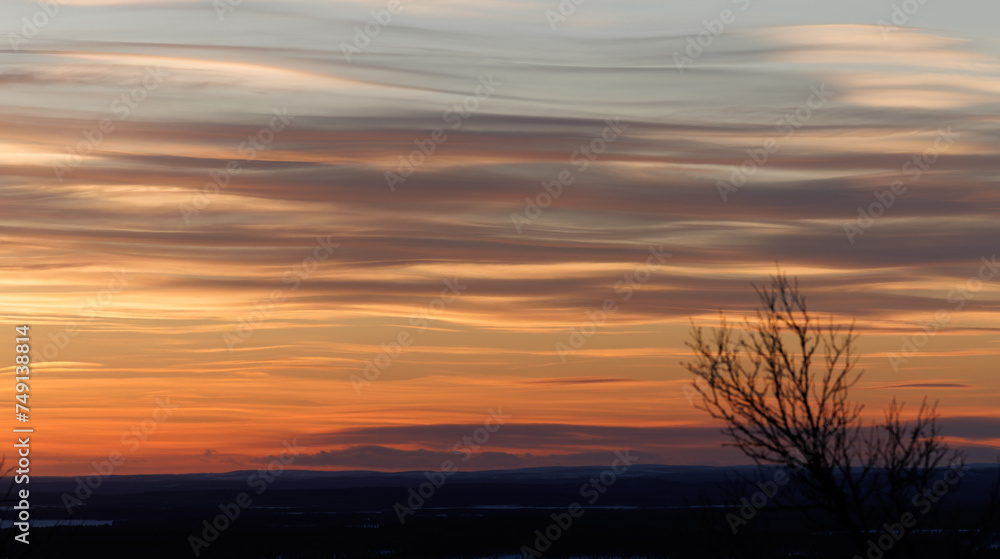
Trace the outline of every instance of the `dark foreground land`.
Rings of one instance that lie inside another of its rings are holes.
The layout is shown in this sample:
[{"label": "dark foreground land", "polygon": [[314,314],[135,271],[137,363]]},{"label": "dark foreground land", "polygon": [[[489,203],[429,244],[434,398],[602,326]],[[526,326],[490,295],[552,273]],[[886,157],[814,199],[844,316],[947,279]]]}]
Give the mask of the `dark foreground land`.
[{"label": "dark foreground land", "polygon": [[[970,467],[957,485],[936,500],[918,498],[912,510],[919,523],[894,537],[883,531],[872,531],[873,549],[855,550],[846,537],[811,510],[781,504],[795,496],[793,485],[772,485],[774,469],[758,474],[754,468],[635,466],[613,480],[604,468],[556,468],[453,474],[438,488],[424,473],[388,474],[365,472],[336,473],[295,471],[165,476],[110,476],[88,495],[73,478],[32,478],[30,546],[14,542],[11,503],[3,510],[2,557],[170,559],[200,558],[281,559],[330,558],[507,558],[544,556],[554,558],[814,558],[967,557],[1000,558],[1000,525],[979,523],[996,479],[996,466]],[[877,549],[879,537],[889,550]]]}]

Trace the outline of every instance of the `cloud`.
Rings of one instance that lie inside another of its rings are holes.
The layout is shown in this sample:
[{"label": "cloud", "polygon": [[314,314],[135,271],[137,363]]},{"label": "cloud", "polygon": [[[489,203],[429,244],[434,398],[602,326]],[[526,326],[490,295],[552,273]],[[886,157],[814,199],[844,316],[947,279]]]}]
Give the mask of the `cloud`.
[{"label": "cloud", "polygon": [[[423,470],[440,470],[447,461],[466,471],[514,469],[540,467],[572,467],[610,464],[615,459],[613,451],[539,455],[486,451],[474,455],[467,464],[462,461],[464,454],[423,450],[403,450],[375,445],[360,445],[341,450],[325,451],[296,457],[296,464],[308,467],[322,467],[400,471]],[[655,464],[663,462],[659,455],[642,452],[631,452],[641,463]]]},{"label": "cloud", "polygon": [[975,441],[992,441],[1000,444],[1000,418],[988,416],[966,416],[964,417],[946,417],[939,419],[942,435]]},{"label": "cloud", "polygon": [[872,387],[876,389],[901,389],[932,388],[955,389],[967,389],[974,388],[974,386],[961,383],[933,382],[912,382],[914,383],[893,384],[891,385]]},{"label": "cloud", "polygon": [[[936,30],[905,29],[884,38],[871,5],[751,11],[681,73],[669,56],[717,10],[655,2],[589,4],[555,33],[546,24],[543,4],[526,1],[461,2],[445,0],[415,4],[348,63],[339,50],[380,6],[369,2],[276,2],[239,6],[221,22],[210,3],[90,1],[86,9],[66,11],[0,63],[0,162],[1,270],[8,321],[38,324],[43,348],[73,323],[81,332],[53,361],[102,364],[99,368],[63,367],[52,371],[69,384],[52,403],[70,415],[103,398],[84,383],[100,375],[115,379],[122,424],[146,416],[131,397],[193,377],[201,381],[188,422],[211,425],[185,457],[260,456],[258,433],[271,430],[273,394],[294,383],[289,423],[312,425],[313,461],[330,467],[437,468],[454,443],[475,429],[468,409],[488,394],[537,405],[497,433],[477,460],[492,467],[596,461],[611,448],[633,447],[665,460],[715,460],[719,436],[692,410],[663,404],[684,394],[666,392],[649,379],[675,380],[689,318],[713,326],[716,311],[745,315],[756,303],[749,284],[766,280],[777,262],[801,279],[812,310],[858,321],[876,388],[945,390],[954,408],[991,409],[1000,283],[988,281],[928,346],[920,380],[891,379],[881,356],[949,304],[948,297],[998,251],[1000,199],[996,184],[998,58],[987,19],[953,7],[935,17]],[[438,296],[447,277],[469,286],[357,401],[348,381]],[[610,297],[621,304],[570,361],[561,364],[553,349]],[[897,180],[907,187],[852,245],[843,231]],[[725,202],[717,187],[771,139],[781,144]],[[128,286],[87,322],[78,309],[104,292],[111,274],[124,267],[134,275]],[[223,334],[242,329],[276,289],[284,296],[233,354],[222,344]],[[341,245],[294,289],[284,280],[328,236]],[[148,66],[169,72],[163,84],[124,113],[114,105],[136,88]],[[649,246],[674,254],[626,299],[621,287],[645,261]],[[918,175],[911,164],[949,127],[961,137]],[[401,159],[421,160],[406,181],[390,192],[384,173],[399,170]],[[500,83],[493,94],[460,111],[485,75]],[[284,107],[295,120],[272,137],[263,128]],[[85,465],[96,438],[61,447]],[[835,94],[821,109],[807,106],[812,88],[825,86]],[[613,143],[601,137],[608,118],[628,127]],[[952,425],[981,438],[993,422],[969,422]],[[419,150],[438,127],[448,137],[428,155]],[[439,384],[415,401],[407,393],[418,379]],[[790,133],[779,124],[797,113],[811,115]],[[519,232],[513,222],[530,211],[535,217]],[[180,210],[198,203],[199,211],[186,222]],[[568,176],[557,197],[544,188]]]},{"label": "cloud", "polygon": [[530,382],[537,384],[564,385],[577,385],[596,384],[630,382],[630,379],[610,378],[600,378],[582,377],[580,378],[568,378],[546,379],[531,381]]}]

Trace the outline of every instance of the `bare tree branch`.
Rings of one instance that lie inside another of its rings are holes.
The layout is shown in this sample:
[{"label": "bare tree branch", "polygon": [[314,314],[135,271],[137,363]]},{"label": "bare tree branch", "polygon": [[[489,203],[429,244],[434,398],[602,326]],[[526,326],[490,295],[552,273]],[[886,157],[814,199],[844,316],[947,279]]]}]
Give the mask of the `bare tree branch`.
[{"label": "bare tree branch", "polygon": [[846,327],[834,324],[832,318],[824,325],[811,316],[796,280],[791,281],[779,269],[767,287],[753,286],[761,303],[754,318],[745,320],[743,332],[736,332],[720,314],[720,326],[709,338],[701,328],[693,325],[688,345],[694,352],[694,360],[683,364],[695,377],[694,388],[701,397],[696,406],[725,423],[722,431],[730,440],[729,444],[757,463],[786,465],[805,495],[830,514],[850,533],[857,548],[863,548],[870,528],[905,512],[910,494],[929,484],[936,468],[963,465],[963,455],[948,448],[938,431],[936,405],[923,401],[913,422],[904,421],[903,405],[894,400],[886,410],[882,422],[866,426],[862,420],[863,405],[851,401],[848,394],[864,373],[857,370],[856,335],[853,323]]}]

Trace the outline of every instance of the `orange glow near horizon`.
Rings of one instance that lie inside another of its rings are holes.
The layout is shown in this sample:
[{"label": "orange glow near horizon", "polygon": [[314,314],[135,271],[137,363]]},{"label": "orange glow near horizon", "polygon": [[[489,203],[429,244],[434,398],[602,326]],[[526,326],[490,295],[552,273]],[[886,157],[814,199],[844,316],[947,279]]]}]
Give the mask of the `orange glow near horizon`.
[{"label": "orange glow near horizon", "polygon": [[[291,468],[390,471],[430,469],[496,412],[509,415],[467,469],[592,464],[625,447],[661,464],[744,464],[736,450],[722,447],[717,425],[687,399],[690,325],[715,327],[721,310],[735,325],[755,311],[754,283],[766,282],[777,266],[799,279],[812,311],[841,325],[855,321],[864,376],[852,394],[873,421],[895,396],[914,410],[925,397],[939,403],[943,434],[974,461],[991,461],[1000,452],[997,312],[1000,305],[996,114],[1000,57],[985,46],[938,31],[908,28],[885,40],[878,25],[788,25],[735,31],[688,72],[673,69],[664,36],[630,37],[644,54],[608,61],[612,38],[584,44],[573,34],[491,43],[489,30],[433,41],[402,25],[348,61],[335,40],[314,49],[296,41],[275,45],[267,26],[285,24],[248,8],[209,44],[189,44],[184,35],[66,40],[61,18],[4,65],[0,160],[0,277],[7,342],[0,341],[0,372],[13,381],[15,326],[30,325],[32,473],[56,476],[88,475],[114,452],[126,457],[114,474],[220,472],[259,468],[292,440],[304,451]],[[326,3],[280,4],[274,9],[304,28],[327,23]],[[164,10],[160,3],[88,0],[86,10]],[[413,7],[413,18],[462,13],[462,3],[440,1]],[[835,93],[822,107],[809,109],[810,91],[824,85]],[[142,84],[147,66],[170,73],[155,89]],[[947,128],[958,136],[953,145],[935,152],[935,139]],[[795,114],[808,115],[787,135],[778,123]],[[407,58],[408,41],[419,43],[427,56]],[[907,188],[884,203],[896,179]],[[725,186],[744,172],[745,184]],[[0,394],[13,400],[12,381]]]}]

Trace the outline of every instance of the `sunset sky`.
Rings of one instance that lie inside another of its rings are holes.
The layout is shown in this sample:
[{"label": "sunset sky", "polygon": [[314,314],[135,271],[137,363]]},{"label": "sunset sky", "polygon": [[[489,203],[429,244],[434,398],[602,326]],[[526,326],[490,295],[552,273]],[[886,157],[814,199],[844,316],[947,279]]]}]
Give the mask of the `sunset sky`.
[{"label": "sunset sky", "polygon": [[[314,469],[432,470],[456,455],[452,448],[499,411],[505,420],[463,469],[604,465],[626,447],[648,464],[745,464],[685,393],[689,322],[714,327],[720,310],[741,317],[757,304],[751,283],[766,282],[777,264],[800,280],[812,310],[843,322],[856,319],[865,376],[854,392],[874,420],[894,396],[916,406],[924,396],[939,400],[944,433],[975,462],[992,462],[1000,451],[1000,271],[1000,100],[999,6],[970,0],[799,2],[788,0],[642,1],[558,0],[242,1],[67,0],[62,3],[4,1],[0,67],[0,307],[10,338],[0,352],[5,397],[13,403],[14,326],[31,325],[33,462],[39,475],[83,475],[116,450],[127,458],[115,474],[219,472],[260,467],[293,440],[304,450],[292,467]],[[172,406],[164,421],[151,421],[160,401]]]}]

